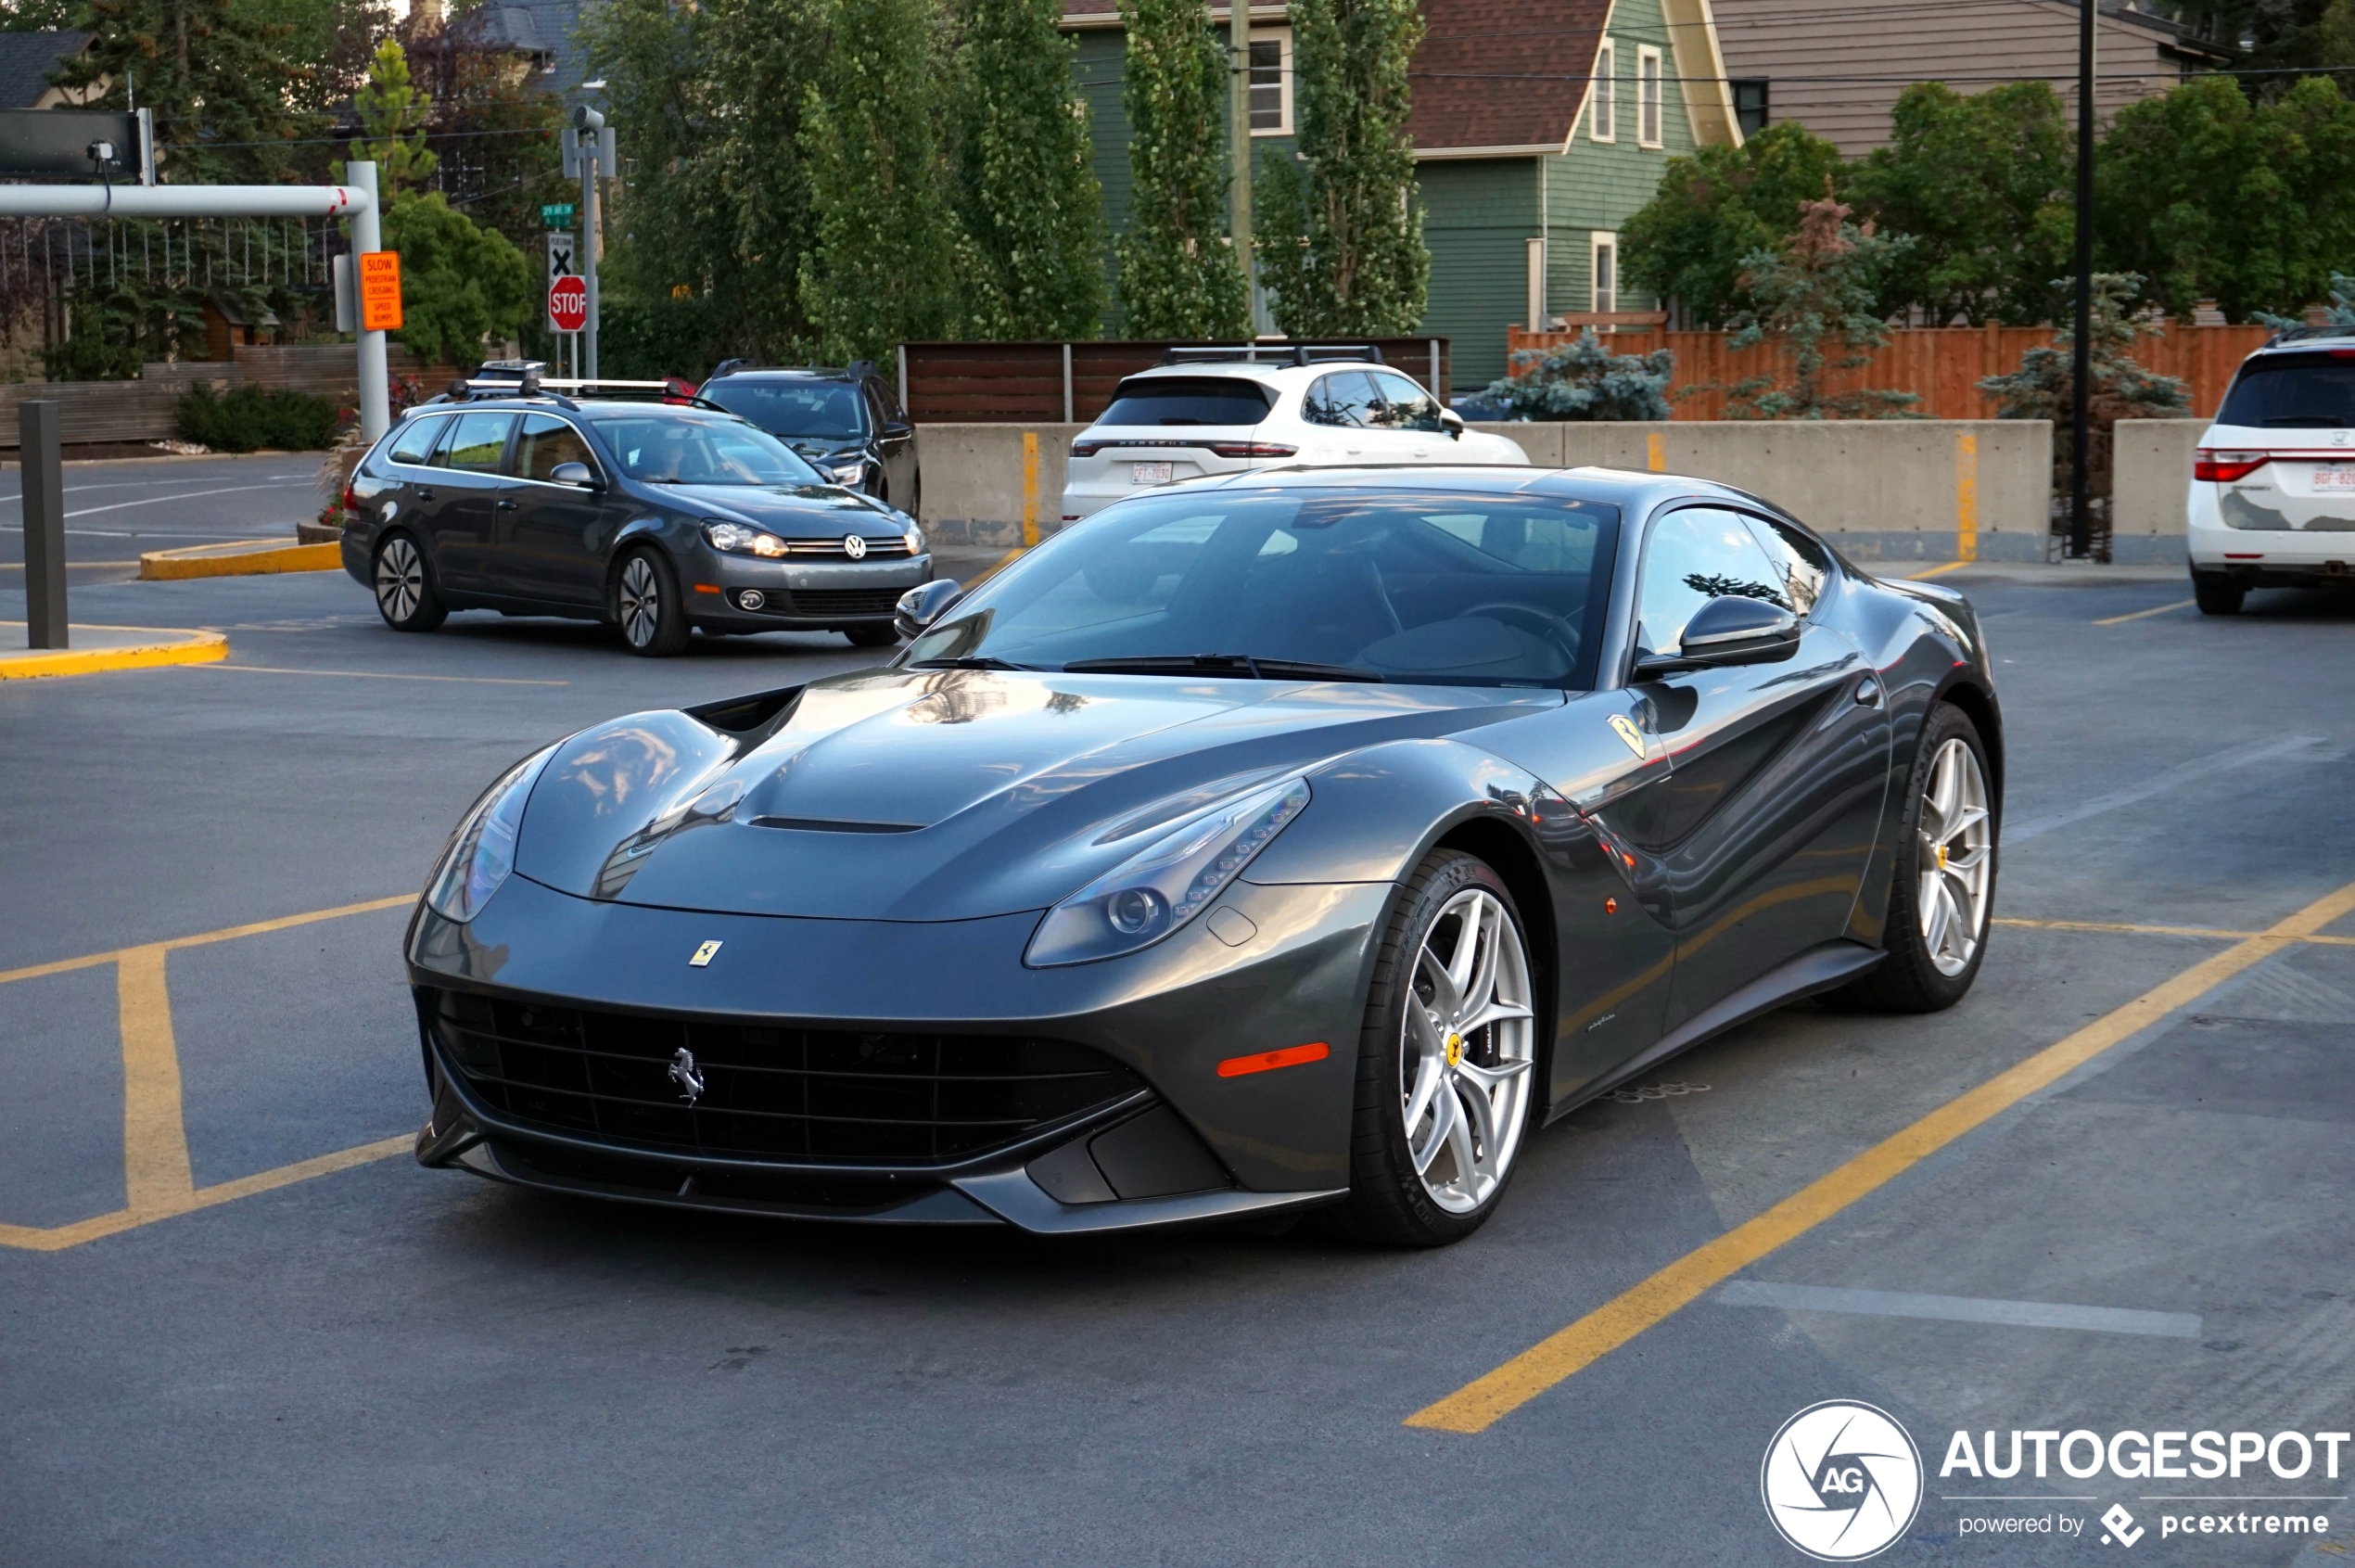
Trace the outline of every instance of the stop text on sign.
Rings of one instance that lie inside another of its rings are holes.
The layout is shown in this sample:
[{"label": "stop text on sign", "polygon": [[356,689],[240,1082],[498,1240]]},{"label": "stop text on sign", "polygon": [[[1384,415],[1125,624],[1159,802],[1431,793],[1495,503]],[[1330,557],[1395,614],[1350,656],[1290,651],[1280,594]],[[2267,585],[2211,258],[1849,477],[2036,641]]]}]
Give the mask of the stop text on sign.
[{"label": "stop text on sign", "polygon": [[548,294],[548,317],[551,327],[557,332],[579,332],[585,328],[588,311],[586,281],[578,276],[564,276],[552,281]]}]

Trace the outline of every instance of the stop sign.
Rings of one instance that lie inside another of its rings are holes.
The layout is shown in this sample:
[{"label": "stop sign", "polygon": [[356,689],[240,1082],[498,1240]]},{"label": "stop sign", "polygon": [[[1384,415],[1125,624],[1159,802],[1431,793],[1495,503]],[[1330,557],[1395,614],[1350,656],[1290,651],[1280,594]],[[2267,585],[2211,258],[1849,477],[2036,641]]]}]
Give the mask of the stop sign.
[{"label": "stop sign", "polygon": [[549,286],[548,315],[553,327],[558,332],[579,332],[585,328],[587,313],[587,289],[585,281],[576,274],[554,279]]}]

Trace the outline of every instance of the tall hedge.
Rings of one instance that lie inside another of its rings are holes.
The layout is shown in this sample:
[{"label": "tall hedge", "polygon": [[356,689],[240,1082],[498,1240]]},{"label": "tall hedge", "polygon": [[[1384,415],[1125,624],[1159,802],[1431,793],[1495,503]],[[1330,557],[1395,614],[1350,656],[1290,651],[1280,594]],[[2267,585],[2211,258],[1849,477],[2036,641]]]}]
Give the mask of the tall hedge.
[{"label": "tall hedge", "polygon": [[1127,36],[1123,99],[1130,127],[1131,200],[1128,228],[1115,247],[1126,334],[1133,338],[1242,338],[1250,333],[1248,289],[1226,229],[1229,172],[1225,108],[1229,79],[1225,51],[1214,32],[1206,0],[1121,0],[1120,14]]}]

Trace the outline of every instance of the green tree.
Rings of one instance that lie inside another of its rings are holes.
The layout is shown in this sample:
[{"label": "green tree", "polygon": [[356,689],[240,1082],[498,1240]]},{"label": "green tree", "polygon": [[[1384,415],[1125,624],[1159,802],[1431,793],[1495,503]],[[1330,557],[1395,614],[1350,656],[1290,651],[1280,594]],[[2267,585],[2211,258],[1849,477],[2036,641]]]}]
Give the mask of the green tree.
[{"label": "green tree", "polygon": [[497,230],[483,228],[450,207],[440,192],[396,196],[387,206],[382,223],[386,245],[401,253],[403,322],[400,339],[429,364],[445,359],[466,370],[486,338],[517,337],[537,302],[531,271],[521,252]]},{"label": "green tree", "polygon": [[1740,283],[1751,253],[1774,247],[1796,231],[1803,205],[1827,189],[1827,181],[1849,174],[1836,147],[1794,122],[1771,124],[1737,148],[1712,145],[1669,160],[1653,198],[1622,224],[1621,242],[1626,281],[1636,288],[1679,303],[1686,324],[1717,327],[1753,305]]},{"label": "green tree", "polygon": [[[366,83],[353,97],[353,108],[361,122],[363,134],[350,145],[351,159],[375,162],[380,200],[388,201],[397,194],[421,185],[439,165],[439,157],[426,147],[425,131],[432,112],[428,95],[414,86],[407,55],[399,42],[388,37],[377,45]],[[337,178],[342,178],[342,164],[336,165]]]},{"label": "green tree", "polygon": [[1643,421],[1670,419],[1672,412],[1666,394],[1674,374],[1674,351],[1664,348],[1645,355],[1611,354],[1593,327],[1587,327],[1572,344],[1549,351],[1523,350],[1513,352],[1514,373],[1490,385],[1481,396],[1505,409],[1508,419],[1540,421]]},{"label": "green tree", "polygon": [[2327,80],[2308,77],[2271,102],[2254,103],[2226,78],[2199,78],[2120,110],[2099,152],[2096,222],[2105,268],[2142,274],[2158,302],[2170,314],[2188,315],[2198,300],[2211,297],[2234,320],[2262,310],[2291,313],[2325,292],[2333,267],[2355,254],[2355,106]]},{"label": "green tree", "polygon": [[950,106],[951,197],[966,244],[959,270],[965,330],[975,338],[1033,339],[1092,337],[1100,330],[1105,304],[1101,186],[1095,175],[1086,104],[1079,95],[1072,63],[1076,45],[1060,34],[1061,0],[953,0],[959,67]]},{"label": "green tree", "polygon": [[1295,0],[1292,8],[1299,166],[1273,152],[1264,159],[1254,183],[1254,208],[1264,215],[1260,268],[1279,323],[1289,336],[1387,336],[1409,334],[1422,322],[1431,264],[1416,195],[1413,147],[1406,128],[1410,106],[1408,67],[1425,30],[1418,0]]},{"label": "green tree", "polygon": [[951,325],[954,303],[952,223],[943,197],[938,124],[942,72],[939,18],[933,0],[828,0],[829,50],[804,101],[800,143],[808,171],[815,215],[815,244],[801,263],[799,293],[826,355],[839,359],[878,358],[904,340],[942,337]]},{"label": "green tree", "polygon": [[1125,32],[1124,103],[1130,128],[1131,201],[1128,227],[1117,243],[1118,288],[1127,334],[1141,338],[1243,338],[1251,332],[1248,287],[1225,229],[1230,168],[1224,122],[1229,74],[1225,52],[1214,33],[1206,0],[1120,0],[1120,14]]},{"label": "green tree", "polygon": [[1870,221],[1861,226],[1848,223],[1852,209],[1833,198],[1828,178],[1824,198],[1806,203],[1798,232],[1776,248],[1760,249],[1745,259],[1740,287],[1757,304],[1734,317],[1728,345],[1738,350],[1769,342],[1789,358],[1792,376],[1788,386],[1773,376],[1751,377],[1728,389],[1728,411],[1733,416],[1777,419],[1887,417],[1920,401],[1916,393],[1877,389],[1833,391],[1827,383],[1834,372],[1864,368],[1890,333],[1875,308],[1879,273],[1909,248],[1909,242],[1878,236]]},{"label": "green tree", "polygon": [[281,182],[295,171],[299,149],[289,145],[300,133],[294,107],[309,96],[311,72],[287,47],[294,31],[288,23],[256,21],[229,0],[91,0],[80,23],[94,32],[89,48],[63,64],[54,79],[62,86],[95,92],[92,106],[122,109],[134,82],[139,106],[154,109],[160,177],[172,184],[264,184]]},{"label": "green tree", "polygon": [[2031,325],[2055,318],[2067,300],[2053,294],[2050,279],[2068,271],[2074,234],[2073,191],[2074,141],[2058,96],[2043,82],[2023,82],[1966,96],[1940,83],[1916,83],[1900,95],[1892,110],[1891,141],[1853,170],[1850,182],[1855,203],[1885,233],[1911,236],[1915,243],[1883,278],[1878,307],[1886,314],[1917,306],[1932,325],[1952,323]]}]

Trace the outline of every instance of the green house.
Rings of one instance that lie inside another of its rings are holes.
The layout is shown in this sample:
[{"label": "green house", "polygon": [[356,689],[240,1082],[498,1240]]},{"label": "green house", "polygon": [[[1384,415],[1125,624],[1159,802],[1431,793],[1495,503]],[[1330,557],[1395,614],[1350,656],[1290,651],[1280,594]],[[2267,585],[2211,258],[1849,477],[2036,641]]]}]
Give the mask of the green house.
[{"label": "green house", "polygon": [[[1508,328],[1660,308],[1660,301],[1620,287],[1617,230],[1650,197],[1669,159],[1707,142],[1738,145],[1741,136],[1707,0],[1424,0],[1426,37],[1410,70],[1419,191],[1432,262],[1425,331],[1452,338],[1455,389],[1473,389],[1505,374]],[[1066,0],[1064,28],[1076,39],[1078,78],[1091,108],[1097,165],[1114,233],[1128,221],[1127,126],[1122,101],[1123,40],[1115,0]],[[1252,134],[1288,150],[1292,139],[1292,36],[1281,4],[1252,6]],[[1229,25],[1226,9],[1211,12],[1222,40]]]}]

